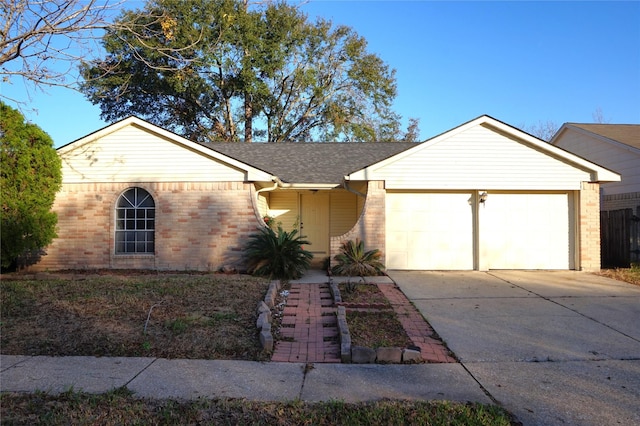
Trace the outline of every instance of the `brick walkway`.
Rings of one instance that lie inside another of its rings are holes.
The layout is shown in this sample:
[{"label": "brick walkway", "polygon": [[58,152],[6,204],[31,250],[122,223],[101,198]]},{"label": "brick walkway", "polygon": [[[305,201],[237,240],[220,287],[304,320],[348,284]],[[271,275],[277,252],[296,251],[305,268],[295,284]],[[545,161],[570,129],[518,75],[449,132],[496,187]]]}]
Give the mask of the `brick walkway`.
[{"label": "brick walkway", "polygon": [[[282,340],[277,340],[271,360],[279,362],[303,362],[340,363],[338,333],[336,319],[336,310],[327,284],[302,284],[292,284],[284,310],[280,332]],[[395,284],[377,284],[379,288],[391,304],[400,322],[414,345],[420,348],[423,360],[430,363],[457,363],[442,342],[434,338],[435,332]]]},{"label": "brick walkway", "polygon": [[378,284],[378,287],[391,304],[399,320],[408,336],[412,341],[414,345],[420,348],[423,360],[430,363],[453,363],[457,362],[453,357],[449,355],[449,352],[442,342],[432,337],[435,333],[431,326],[428,324],[419,312],[410,302],[402,292],[393,284]]},{"label": "brick walkway", "polygon": [[282,324],[280,331],[281,336],[287,340],[277,340],[271,360],[282,362],[305,362],[340,363],[337,322],[332,298],[327,284],[292,284],[283,313]]}]

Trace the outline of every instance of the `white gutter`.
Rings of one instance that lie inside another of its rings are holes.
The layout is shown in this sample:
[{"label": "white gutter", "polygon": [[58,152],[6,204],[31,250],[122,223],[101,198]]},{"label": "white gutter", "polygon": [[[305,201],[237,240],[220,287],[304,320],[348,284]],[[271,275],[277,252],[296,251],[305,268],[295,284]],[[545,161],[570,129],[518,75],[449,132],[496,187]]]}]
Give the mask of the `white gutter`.
[{"label": "white gutter", "polygon": [[325,184],[303,183],[285,183],[280,180],[281,179],[274,175],[273,179],[276,183],[276,185],[283,189],[313,189],[324,190],[333,189],[341,185],[338,184]]}]

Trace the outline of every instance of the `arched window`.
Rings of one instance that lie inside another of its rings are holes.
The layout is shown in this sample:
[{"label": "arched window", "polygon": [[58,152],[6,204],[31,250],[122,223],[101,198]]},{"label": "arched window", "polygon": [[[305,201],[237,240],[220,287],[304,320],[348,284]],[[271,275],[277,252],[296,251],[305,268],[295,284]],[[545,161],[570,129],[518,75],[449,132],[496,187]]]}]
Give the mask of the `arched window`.
[{"label": "arched window", "polygon": [[135,187],[127,190],[119,197],[116,208],[115,252],[118,254],[138,253],[153,254],[155,249],[154,241],[155,239],[155,204],[151,195],[145,189]]}]

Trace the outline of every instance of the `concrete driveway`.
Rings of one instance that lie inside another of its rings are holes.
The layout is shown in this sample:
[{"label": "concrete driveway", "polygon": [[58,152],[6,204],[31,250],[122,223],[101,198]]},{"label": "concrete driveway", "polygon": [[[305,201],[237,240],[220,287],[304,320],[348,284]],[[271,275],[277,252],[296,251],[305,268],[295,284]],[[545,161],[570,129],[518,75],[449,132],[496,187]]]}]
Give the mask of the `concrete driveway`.
[{"label": "concrete driveway", "polygon": [[540,272],[518,271],[464,272],[425,272],[391,271],[389,275],[421,312],[460,360],[465,368],[494,400],[512,412],[526,425],[589,425],[640,424],[640,287],[582,272],[568,271]]}]

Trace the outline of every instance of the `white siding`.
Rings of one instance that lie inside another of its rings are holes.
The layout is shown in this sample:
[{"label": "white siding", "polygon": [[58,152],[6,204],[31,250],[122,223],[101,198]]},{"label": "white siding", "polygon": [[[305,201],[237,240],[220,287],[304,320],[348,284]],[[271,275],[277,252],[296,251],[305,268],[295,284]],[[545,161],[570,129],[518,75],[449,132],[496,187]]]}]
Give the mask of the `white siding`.
[{"label": "white siding", "polygon": [[245,181],[245,172],[186,148],[169,140],[134,126],[126,126],[97,140],[61,154],[64,183],[115,182],[161,182],[165,181],[178,182],[194,181],[199,182],[232,181]]},{"label": "white siding", "polygon": [[423,189],[453,190],[478,188],[482,189],[521,190],[533,189],[538,190],[575,190],[580,188],[580,181],[590,181],[590,174],[564,162],[523,144],[518,141],[489,128],[478,125],[432,144],[427,143],[409,151],[406,155],[400,155],[398,160],[384,165],[374,171],[376,180],[385,180],[387,189]]},{"label": "white siding", "polygon": [[591,136],[568,129],[562,133],[556,141],[555,145],[566,150],[604,167],[621,174],[621,182],[602,183],[603,194],[609,195],[633,192],[640,192],[640,156],[633,150],[621,147]]}]

